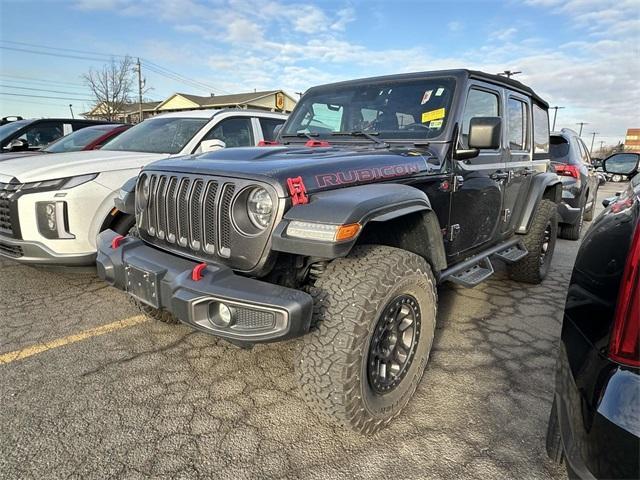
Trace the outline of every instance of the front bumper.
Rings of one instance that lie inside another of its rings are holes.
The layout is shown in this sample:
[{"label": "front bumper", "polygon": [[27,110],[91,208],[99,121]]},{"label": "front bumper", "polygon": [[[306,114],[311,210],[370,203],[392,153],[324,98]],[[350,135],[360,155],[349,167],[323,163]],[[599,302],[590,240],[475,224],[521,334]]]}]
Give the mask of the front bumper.
[{"label": "front bumper", "polygon": [[[100,278],[155,308],[168,310],[185,323],[198,330],[238,343],[250,344],[279,341],[299,336],[309,331],[313,302],[310,295],[301,291],[237,275],[228,267],[219,264],[209,263],[204,271],[202,278],[197,281],[192,278],[192,271],[199,263],[149,246],[139,239],[128,237],[116,248],[112,248],[112,241],[118,235],[111,230],[105,230],[98,237],[97,271]],[[222,326],[210,320],[212,308],[221,303],[230,307],[233,316],[230,325]]]},{"label": "front bumper", "polygon": [[0,235],[0,256],[14,260],[24,264],[39,265],[74,266],[86,266],[95,264],[96,253],[92,252],[77,254],[61,254],[50,249],[42,243],[11,238]]}]

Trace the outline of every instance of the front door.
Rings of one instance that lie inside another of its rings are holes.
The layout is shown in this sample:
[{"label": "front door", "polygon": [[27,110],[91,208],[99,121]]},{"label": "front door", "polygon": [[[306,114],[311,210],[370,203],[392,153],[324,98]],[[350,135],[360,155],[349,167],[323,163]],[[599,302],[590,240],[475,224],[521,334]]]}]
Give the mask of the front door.
[{"label": "front door", "polygon": [[[446,251],[450,261],[454,261],[472,254],[485,244],[495,239],[499,230],[503,191],[503,184],[506,174],[502,148],[494,150],[482,150],[477,157],[470,160],[454,161],[454,187],[451,196],[451,208],[449,229],[446,233]],[[501,88],[478,82],[472,82],[468,92],[458,142],[459,148],[468,148],[469,123],[472,117],[491,117],[502,116],[502,92]]]}]

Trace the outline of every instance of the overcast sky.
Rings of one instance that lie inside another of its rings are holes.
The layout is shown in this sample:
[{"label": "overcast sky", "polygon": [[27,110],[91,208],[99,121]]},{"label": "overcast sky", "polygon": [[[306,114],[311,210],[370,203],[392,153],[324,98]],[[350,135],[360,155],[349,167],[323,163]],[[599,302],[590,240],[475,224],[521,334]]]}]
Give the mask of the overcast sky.
[{"label": "overcast sky", "polygon": [[[523,71],[517,78],[533,87],[548,103],[566,107],[559,111],[557,127],[576,128],[576,122],[588,122],[582,134],[589,146],[592,131],[598,132],[596,139],[613,143],[623,138],[627,127],[640,127],[640,0],[568,0],[482,1],[330,1],[306,2],[230,0],[81,0],[33,2],[0,0],[0,116],[19,114],[23,116],[69,116],[69,102],[76,113],[89,109],[89,94],[80,77],[83,72],[104,62],[108,55],[133,55],[155,63],[143,71],[153,99],[162,100],[175,91],[200,95],[282,88],[293,93],[324,82],[392,73],[459,67],[479,69],[494,73],[507,69]],[[189,79],[178,79],[158,73],[158,65]]]}]

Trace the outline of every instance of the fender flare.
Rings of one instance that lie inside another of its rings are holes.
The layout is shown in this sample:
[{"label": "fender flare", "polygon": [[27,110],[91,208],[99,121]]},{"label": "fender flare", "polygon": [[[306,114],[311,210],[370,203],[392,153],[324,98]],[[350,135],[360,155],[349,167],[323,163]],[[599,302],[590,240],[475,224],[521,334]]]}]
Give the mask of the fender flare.
[{"label": "fender flare", "polygon": [[345,225],[356,223],[362,225],[361,233],[370,222],[384,222],[417,212],[424,212],[428,219],[425,223],[430,238],[425,238],[436,250],[439,258],[445,259],[442,235],[437,218],[431,207],[430,200],[424,192],[411,186],[402,184],[372,184],[349,187],[312,194],[309,204],[295,206],[288,210],[281,221],[276,227],[272,236],[272,249],[281,252],[331,259],[346,256],[357,242],[358,237],[344,242],[329,242],[289,237],[285,234],[288,223],[294,220],[335,225]]},{"label": "fender flare", "polygon": [[555,173],[551,172],[544,172],[534,176],[532,180],[521,216],[520,220],[516,226],[516,233],[525,235],[528,231],[536,209],[539,203],[545,195],[545,192],[552,188],[554,189],[553,195],[550,199],[557,204],[561,201],[562,189],[562,183]]},{"label": "fender flare", "polygon": [[135,215],[135,189],[138,177],[136,175],[125,182],[114,199],[114,206],[120,211],[127,214]]}]

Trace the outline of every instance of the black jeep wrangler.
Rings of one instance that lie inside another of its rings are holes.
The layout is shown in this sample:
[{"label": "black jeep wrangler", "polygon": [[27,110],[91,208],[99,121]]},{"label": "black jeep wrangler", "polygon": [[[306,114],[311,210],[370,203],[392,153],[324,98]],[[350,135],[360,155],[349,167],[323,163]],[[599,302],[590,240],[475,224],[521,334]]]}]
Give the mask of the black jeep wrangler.
[{"label": "black jeep wrangler", "polygon": [[310,405],[330,419],[359,432],[371,433],[389,423],[407,403],[418,386],[429,357],[436,321],[438,284],[447,281],[471,287],[493,274],[492,260],[504,261],[512,278],[537,284],[547,275],[555,245],[561,182],[549,171],[548,104],[520,82],[475,71],[457,70],[385,76],[315,87],[306,92],[273,143],[257,148],[238,148],[157,162],[145,167],[137,179],[124,186],[118,205],[136,216],[137,231],[124,238],[109,230],[99,234],[98,274],[109,283],[128,292],[145,312],[163,321],[181,321],[197,329],[243,346],[304,336],[296,362],[297,378]]}]

